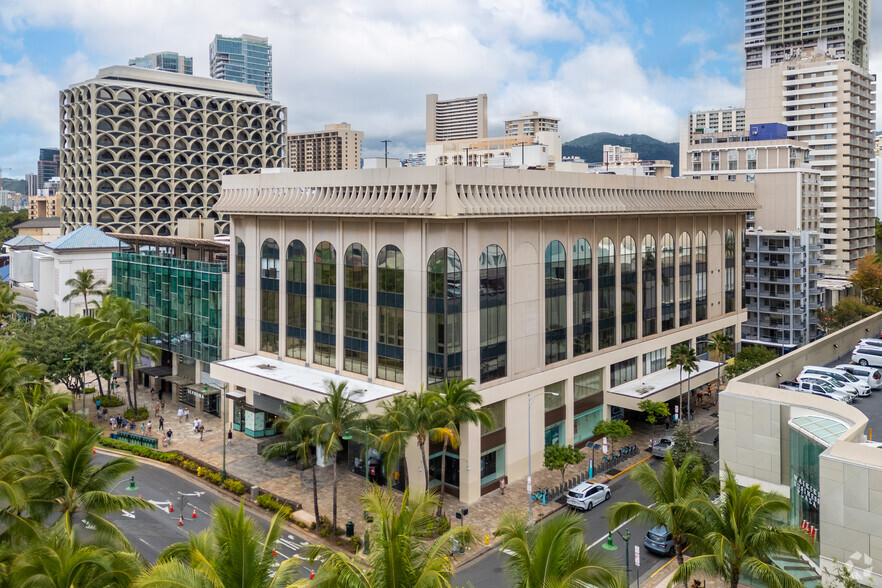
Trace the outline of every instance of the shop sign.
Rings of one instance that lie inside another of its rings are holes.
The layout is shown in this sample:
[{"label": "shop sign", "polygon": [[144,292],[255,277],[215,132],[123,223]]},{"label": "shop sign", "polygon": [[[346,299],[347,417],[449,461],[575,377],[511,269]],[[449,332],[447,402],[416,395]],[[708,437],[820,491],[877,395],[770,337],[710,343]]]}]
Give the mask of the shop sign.
[{"label": "shop sign", "polygon": [[794,486],[796,489],[798,495],[806,502],[815,509],[819,508],[819,491],[806,481],[797,475],[794,475]]}]

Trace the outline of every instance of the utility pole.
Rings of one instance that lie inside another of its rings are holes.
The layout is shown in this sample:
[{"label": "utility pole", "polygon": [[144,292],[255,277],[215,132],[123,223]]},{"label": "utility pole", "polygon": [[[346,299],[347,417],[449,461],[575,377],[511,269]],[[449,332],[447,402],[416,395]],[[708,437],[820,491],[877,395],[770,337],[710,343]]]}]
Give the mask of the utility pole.
[{"label": "utility pole", "polygon": [[379,141],[384,144],[384,152],[385,150],[384,159],[384,168],[388,168],[388,144],[391,140],[381,140],[383,141]]}]

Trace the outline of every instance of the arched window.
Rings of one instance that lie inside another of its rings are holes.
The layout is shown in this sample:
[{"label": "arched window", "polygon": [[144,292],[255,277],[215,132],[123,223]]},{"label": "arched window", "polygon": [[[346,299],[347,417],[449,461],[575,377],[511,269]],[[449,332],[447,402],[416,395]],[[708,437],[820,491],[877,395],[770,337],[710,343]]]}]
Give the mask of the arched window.
[{"label": "arched window", "polygon": [[507,284],[506,259],[503,249],[497,245],[489,245],[483,250],[479,261],[480,283],[480,382],[484,383],[506,376],[507,357]]},{"label": "arched window", "polygon": [[314,360],[318,364],[336,368],[336,250],[329,242],[323,241],[315,248],[314,265]]},{"label": "arched window", "polygon": [[707,238],[706,233],[699,230],[695,237],[695,289],[696,321],[701,321],[707,319]]},{"label": "arched window", "polygon": [[578,239],[574,245],[573,256],[573,356],[577,357],[592,351],[592,252],[590,243],[584,239]]},{"label": "arched window", "polygon": [[286,323],[286,356],[297,359],[306,360],[306,332],[307,328],[306,319],[307,304],[306,287],[306,247],[300,240],[293,240],[287,245],[286,260],[286,310],[287,314]]},{"label": "arched window", "polygon": [[610,238],[605,237],[598,244],[598,318],[599,350],[616,345],[616,285],[615,246]]},{"label": "arched window", "polygon": [[631,341],[637,339],[637,254],[635,241],[631,236],[627,236],[622,239],[620,257],[621,327],[622,342]]},{"label": "arched window", "polygon": [[453,248],[443,247],[436,250],[430,257],[427,264],[427,367],[428,385],[432,387],[442,384],[448,379],[462,379],[462,266],[460,258]]},{"label": "arched window", "polygon": [[566,359],[566,258],[565,248],[560,241],[554,240],[545,249],[545,362],[549,364]]},{"label": "arched window", "polygon": [[235,272],[235,309],[236,331],[236,345],[245,346],[245,275],[246,263],[245,259],[246,251],[244,243],[240,238],[236,237]]},{"label": "arched window", "polygon": [[675,248],[674,239],[671,234],[667,233],[663,236],[661,243],[661,263],[662,285],[662,332],[667,331],[675,328]]},{"label": "arched window", "polygon": [[278,353],[279,331],[279,247],[276,241],[272,239],[266,239],[261,248],[261,262],[260,285],[261,289],[260,332],[260,350],[272,353]]},{"label": "arched window", "polygon": [[395,245],[387,245],[380,250],[377,263],[377,378],[403,384],[403,368],[404,320],[403,305],[404,283],[404,260],[402,252]]},{"label": "arched window", "polygon": [[726,313],[735,311],[735,250],[736,244],[734,230],[728,229],[725,235],[725,311]]},{"label": "arched window", "polygon": [[679,325],[682,327],[692,323],[692,263],[691,240],[689,233],[683,232],[680,236],[678,246],[679,244]]},{"label": "arched window", "polygon": [[653,335],[657,333],[657,260],[656,240],[653,235],[646,234],[642,240],[641,253],[642,288],[643,292],[642,313],[643,337]]},{"label": "arched window", "polygon": [[369,259],[365,247],[360,243],[355,242],[347,248],[344,257],[344,304],[345,326],[344,349],[344,369],[356,373],[368,375],[368,273]]}]

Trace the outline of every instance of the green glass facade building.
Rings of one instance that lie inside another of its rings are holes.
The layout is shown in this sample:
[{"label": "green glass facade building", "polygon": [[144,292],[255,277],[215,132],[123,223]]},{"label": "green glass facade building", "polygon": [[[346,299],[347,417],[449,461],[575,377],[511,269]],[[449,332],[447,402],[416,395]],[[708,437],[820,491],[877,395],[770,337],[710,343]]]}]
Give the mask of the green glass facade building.
[{"label": "green glass facade building", "polygon": [[222,274],[226,271],[226,263],[195,261],[157,255],[123,252],[113,252],[113,291],[115,295],[128,298],[138,307],[148,309],[150,322],[160,332],[151,342],[164,350],[205,362],[211,362],[221,359],[222,314],[221,309]]}]

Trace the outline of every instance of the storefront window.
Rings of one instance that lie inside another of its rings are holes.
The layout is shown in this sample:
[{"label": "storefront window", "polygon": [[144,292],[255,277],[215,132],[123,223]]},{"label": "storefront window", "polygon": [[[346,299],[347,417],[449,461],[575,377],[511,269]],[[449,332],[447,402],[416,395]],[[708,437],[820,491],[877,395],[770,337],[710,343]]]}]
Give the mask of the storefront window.
[{"label": "storefront window", "polygon": [[[446,454],[446,464],[445,468],[446,486],[458,489],[460,476],[459,469],[459,455],[452,453],[449,448]],[[430,455],[429,462],[430,486],[440,485],[441,471],[441,452],[439,451]]]},{"label": "storefront window", "polygon": [[565,405],[565,382],[563,381],[546,386],[544,390],[545,426],[545,446],[547,447],[556,443],[563,444],[565,441],[565,418],[566,414]]},{"label": "storefront window", "polygon": [[574,443],[577,444],[588,439],[593,436],[593,430],[597,423],[603,419],[603,407],[599,406],[574,417]]},{"label": "storefront window", "polygon": [[505,446],[503,445],[481,453],[481,486],[491,483],[505,475]]},{"label": "storefront window", "polygon": [[[817,529],[816,539],[820,542],[820,517],[819,513],[820,491],[820,466],[819,462],[820,454],[827,448],[805,435],[791,423],[790,432],[790,478],[791,504],[790,521],[792,525],[800,526],[803,521]],[[832,419],[820,419],[827,422]],[[805,419],[813,417],[801,417]]]}]

